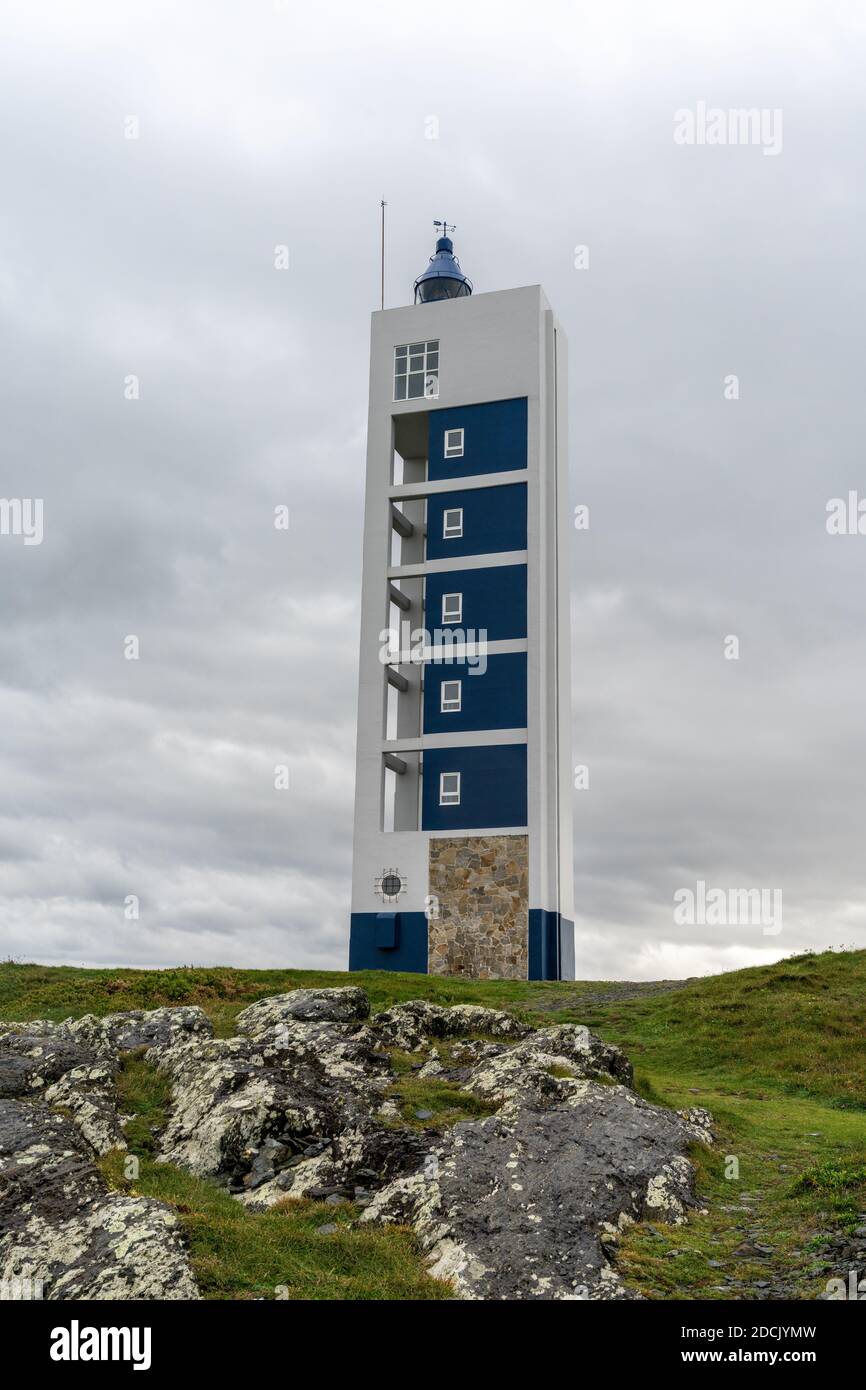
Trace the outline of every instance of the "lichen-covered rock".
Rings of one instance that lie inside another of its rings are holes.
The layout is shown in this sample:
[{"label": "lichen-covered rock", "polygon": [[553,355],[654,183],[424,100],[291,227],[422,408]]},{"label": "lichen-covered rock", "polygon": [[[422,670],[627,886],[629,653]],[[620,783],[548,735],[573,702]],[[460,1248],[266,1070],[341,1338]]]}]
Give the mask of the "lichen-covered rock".
[{"label": "lichen-covered rock", "polygon": [[153,1051],[152,1058],[173,1083],[172,1115],[161,1141],[159,1159],[179,1164],[200,1176],[220,1176],[240,1188],[265,1140],[279,1141],[272,1157],[284,1166],[315,1144],[330,1140],[345,1131],[369,1125],[392,1079],[388,1059],[374,1049],[370,1029],[331,1023],[302,1024],[290,1019],[253,1038],[192,1042]]},{"label": "lichen-covered rock", "polygon": [[62,1108],[69,1116],[95,1154],[100,1156],[115,1148],[127,1148],[117,1108],[117,1097],[115,1084],[116,1068],[112,1062],[104,1060],[91,1065],[75,1067],[64,1073],[45,1093],[44,1100],[50,1105]]},{"label": "lichen-covered rock", "polygon": [[702,1107],[692,1107],[675,1112],[688,1127],[696,1141],[709,1146],[713,1144],[715,1138],[712,1127],[713,1123],[713,1116],[708,1110]]},{"label": "lichen-covered rock", "polygon": [[28,1021],[0,1021],[0,1036],[10,1033],[25,1033],[35,1036],[49,1037],[64,1030],[64,1024],[50,1020],[32,1020]]},{"label": "lichen-covered rock", "polygon": [[514,1046],[483,1057],[469,1072],[464,1084],[466,1089],[490,1101],[502,1103],[518,1095],[555,1098],[559,1091],[552,1083],[561,1072],[576,1078],[614,1079],[628,1086],[632,1081],[632,1068],[624,1054],[614,1045],[606,1043],[583,1026],[566,1024],[539,1030]]},{"label": "lichen-covered rock", "polygon": [[0,1229],[4,1234],[21,1227],[35,1214],[47,1222],[67,1218],[102,1194],[105,1186],[79,1133],[69,1120],[43,1104],[12,1099],[0,1100]]},{"label": "lichen-covered rock", "polygon": [[37,1095],[71,1069],[90,1066],[101,1060],[113,1061],[118,1053],[156,1045],[167,1045],[189,1037],[210,1037],[213,1031],[211,1023],[199,1007],[186,1006],[149,1011],[136,1010],[99,1017],[88,1015],[58,1023],[47,1020],[4,1024],[0,1030],[0,1097]]},{"label": "lichen-covered rock", "polygon": [[93,1062],[97,1059],[91,1047],[62,1029],[42,1032],[38,1024],[26,1031],[9,1031],[0,1036],[0,1097],[37,1096],[71,1068]]},{"label": "lichen-covered rock", "polygon": [[260,1185],[257,1174],[239,1201],[253,1208],[264,1208],[288,1197],[344,1200],[366,1205],[373,1191],[397,1176],[414,1170],[422,1161],[429,1147],[426,1135],[408,1129],[367,1126],[347,1131],[315,1147],[321,1152],[295,1156],[288,1165]]},{"label": "lichen-covered rock", "polygon": [[13,1284],[18,1280],[38,1281],[44,1288],[44,1297],[50,1300],[196,1300],[201,1297],[187,1260],[182,1233],[175,1213],[156,1199],[111,1194],[71,1219],[48,1225],[36,1217],[18,1234],[0,1238],[0,1268],[3,1280]]},{"label": "lichen-covered rock", "polygon": [[691,1204],[693,1171],[685,1150],[699,1132],[672,1112],[645,1102],[623,1086],[549,1077],[559,1098],[514,1097],[495,1115],[481,1121],[461,1123],[446,1135],[414,1174],[396,1180],[373,1197],[361,1220],[411,1224],[428,1255],[432,1275],[452,1281],[459,1296],[472,1299],[601,1299],[630,1297],[605,1253],[625,1226],[649,1213],[655,1219],[680,1223]]},{"label": "lichen-covered rock", "polygon": [[198,1290],[187,1260],[182,1230],[175,1214],[160,1201],[110,1192],[92,1162],[76,1126],[44,1104],[11,1099],[0,1101],[0,1281],[11,1286],[29,1281],[40,1283],[46,1299],[198,1299]]},{"label": "lichen-covered rock", "polygon": [[447,1008],[416,999],[396,1006],[378,1014],[372,1024],[380,1038],[382,1047],[398,1048],[404,1051],[420,1051],[428,1045],[430,1039],[454,1038],[473,1033],[480,1033],[491,1037],[517,1040],[525,1037],[532,1031],[507,1012],[471,1005],[460,1005]]},{"label": "lichen-covered rock", "polygon": [[213,1027],[203,1010],[197,1006],[166,1006],[151,1011],[133,1010],[101,1016],[86,1015],[76,1020],[67,1020],[63,1026],[73,1038],[84,1040],[90,1048],[102,1054],[113,1051],[125,1052],[157,1046],[169,1046],[192,1037],[205,1039],[213,1036]]},{"label": "lichen-covered rock", "polygon": [[370,1005],[366,992],[356,986],[330,989],[301,989],[257,1001],[238,1014],[236,1021],[237,1032],[242,1036],[257,1037],[283,1022],[328,1022],[345,1024],[362,1023],[369,1017]]},{"label": "lichen-covered rock", "polygon": [[[196,1298],[178,1218],[161,1202],[109,1192],[92,1158],[125,1143],[117,1111],[116,1078],[123,1052],[142,1048],[172,1083],[171,1112],[160,1138],[159,1159],[224,1183],[247,1207],[265,1208],[288,1197],[352,1202],[365,1209],[365,1220],[407,1222],[414,1227],[437,1276],[452,1280],[458,1297],[483,1298],[629,1298],[608,1256],[624,1226],[644,1215],[679,1223],[692,1201],[688,1143],[711,1141],[711,1116],[702,1108],[675,1113],[639,1100],[630,1089],[631,1067],[621,1051],[574,1024],[533,1030],[506,1012],[467,1004],[448,1008],[415,999],[371,1019],[365,991],[353,988],[296,991],[256,1002],[238,1016],[239,1037],[217,1041],[201,1009],[182,1007],[0,1027],[0,1091],[22,1099],[0,1100],[0,1278],[46,1281],[48,1298]],[[438,1137],[402,1125],[389,1047],[420,1054],[414,1072],[455,1085],[499,1110],[488,1119],[460,1124]]]}]

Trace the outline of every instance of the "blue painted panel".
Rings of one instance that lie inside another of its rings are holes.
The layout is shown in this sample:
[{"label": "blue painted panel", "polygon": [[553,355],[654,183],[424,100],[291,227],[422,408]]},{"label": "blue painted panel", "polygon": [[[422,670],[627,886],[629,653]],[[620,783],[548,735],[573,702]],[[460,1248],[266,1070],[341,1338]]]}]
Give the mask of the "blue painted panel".
[{"label": "blue painted panel", "polygon": [[525,638],[527,634],[527,567],[523,565],[506,565],[430,574],[425,579],[425,625],[430,632],[441,627],[442,595],[448,593],[463,593],[462,621],[448,626],[475,630],[486,629],[488,641]]},{"label": "blue painted panel", "polygon": [[373,913],[351,913],[349,971],[375,969],[427,974],[428,947],[427,936],[428,927],[426,915],[421,912],[401,912],[393,914],[398,920],[385,936],[387,940],[396,937],[396,946],[377,947],[377,937],[383,931],[381,919],[385,914]]},{"label": "blue painted panel", "polygon": [[574,979],[574,947],[573,924],[556,912],[537,909],[529,909],[528,976],[530,980]]},{"label": "blue painted panel", "polygon": [[400,935],[399,924],[399,912],[387,912],[377,913],[374,935],[375,946],[379,950],[393,950],[398,947]]},{"label": "blue painted panel", "polygon": [[[424,750],[423,757],[422,799],[422,830],[456,830],[522,826],[527,823],[527,779],[526,744]],[[461,803],[455,806],[439,806],[441,772],[461,772]]]},{"label": "blue painted panel", "polygon": [[[525,728],[527,724],[527,653],[491,654],[486,657],[487,669],[483,673],[472,673],[479,669],[464,662],[424,663],[423,733],[460,732],[487,729]],[[441,712],[441,683],[449,680],[461,680],[461,711]]]},{"label": "blue painted panel", "polygon": [[[514,484],[432,495],[428,500],[427,519],[427,559],[433,559],[527,549],[527,484]],[[456,508],[463,510],[463,536],[446,538],[444,534],[444,512]]]},{"label": "blue painted panel", "polygon": [[[527,402],[526,397],[506,400],[430,411],[428,425],[428,479],[436,480],[527,468]],[[461,458],[449,459],[444,458],[444,439],[446,429],[464,428],[464,452]]]}]

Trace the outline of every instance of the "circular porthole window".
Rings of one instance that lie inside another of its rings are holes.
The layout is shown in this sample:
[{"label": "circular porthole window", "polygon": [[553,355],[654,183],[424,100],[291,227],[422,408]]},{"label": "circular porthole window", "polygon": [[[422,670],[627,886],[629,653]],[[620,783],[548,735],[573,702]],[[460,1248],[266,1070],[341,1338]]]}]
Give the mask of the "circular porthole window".
[{"label": "circular porthole window", "polygon": [[384,870],[375,883],[375,892],[386,902],[395,902],[406,889],[406,883],[398,869],[390,868]]}]

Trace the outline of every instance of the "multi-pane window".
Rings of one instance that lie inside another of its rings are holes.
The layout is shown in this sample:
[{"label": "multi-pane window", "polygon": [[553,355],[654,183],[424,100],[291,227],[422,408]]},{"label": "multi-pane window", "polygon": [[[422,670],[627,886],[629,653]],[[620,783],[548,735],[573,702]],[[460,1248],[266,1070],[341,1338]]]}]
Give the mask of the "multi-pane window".
[{"label": "multi-pane window", "polygon": [[462,704],[462,682],[458,680],[446,680],[441,682],[440,691],[440,712],[460,712]]},{"label": "multi-pane window", "polygon": [[461,772],[441,772],[440,777],[440,806],[455,806],[460,804]]},{"label": "multi-pane window", "polygon": [[459,538],[463,536],[463,508],[454,508],[452,509],[444,509],[443,514],[443,539],[455,538]]},{"label": "multi-pane window", "polygon": [[462,619],[462,593],[442,594],[442,616],[441,620],[443,624],[461,623]]},{"label": "multi-pane window", "polygon": [[445,431],[444,452],[445,459],[462,457],[464,453],[464,431],[462,427],[458,429],[450,429]]},{"label": "multi-pane window", "polygon": [[438,376],[439,372],[439,339],[395,346],[394,387],[394,399],[398,401],[410,399],[437,398],[439,394]]}]

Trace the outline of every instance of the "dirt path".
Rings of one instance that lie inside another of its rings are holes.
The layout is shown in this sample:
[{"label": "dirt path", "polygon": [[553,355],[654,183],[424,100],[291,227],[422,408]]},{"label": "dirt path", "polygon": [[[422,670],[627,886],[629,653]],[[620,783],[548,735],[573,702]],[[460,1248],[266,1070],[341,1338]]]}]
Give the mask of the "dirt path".
[{"label": "dirt path", "polygon": [[576,984],[573,991],[559,991],[549,997],[542,995],[532,1001],[533,1011],[552,1012],[599,1006],[606,1004],[673,992],[694,982],[699,977],[690,977],[682,980],[634,981],[601,981]]}]

